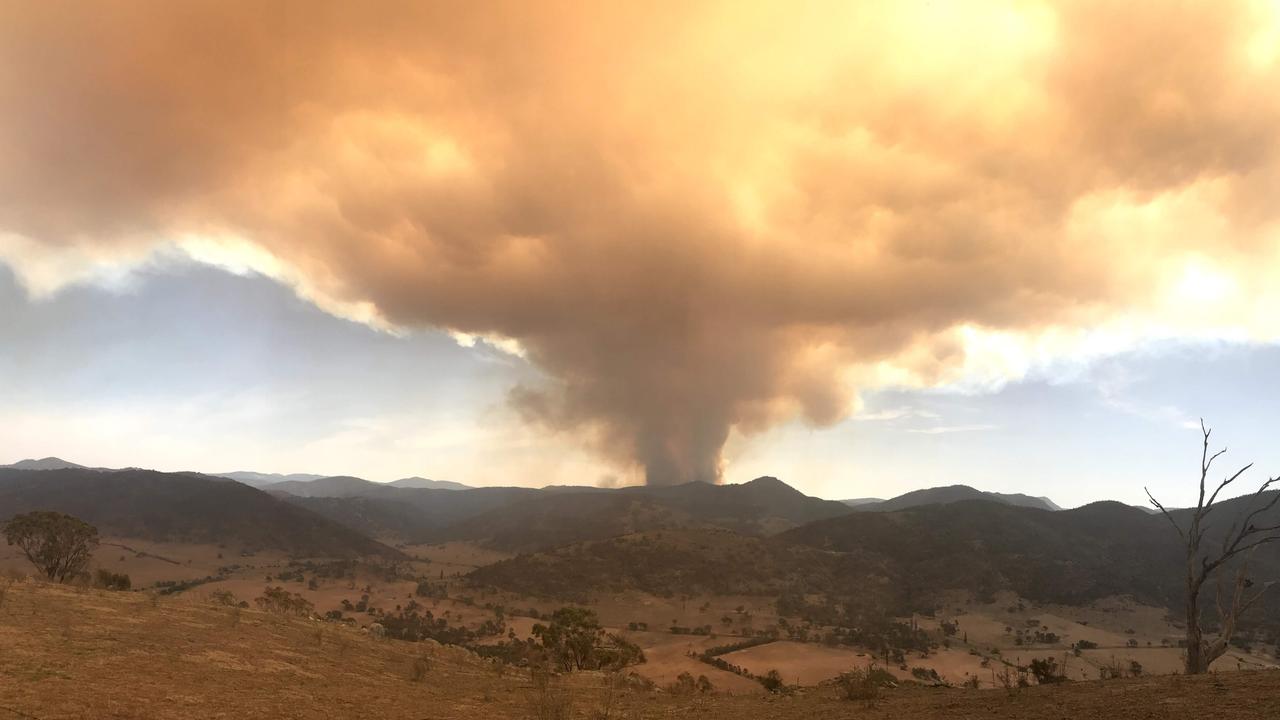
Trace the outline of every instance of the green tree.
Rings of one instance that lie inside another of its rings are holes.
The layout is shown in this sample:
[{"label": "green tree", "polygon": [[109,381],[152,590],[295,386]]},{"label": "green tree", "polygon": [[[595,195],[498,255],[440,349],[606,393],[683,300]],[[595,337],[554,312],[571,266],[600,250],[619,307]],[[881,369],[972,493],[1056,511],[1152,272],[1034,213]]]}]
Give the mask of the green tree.
[{"label": "green tree", "polygon": [[585,608],[565,607],[555,611],[551,617],[549,625],[538,624],[533,627],[533,635],[539,639],[550,661],[564,671],[605,669],[617,669],[644,662],[644,655],[640,648],[619,635],[606,633],[599,623],[596,613]]},{"label": "green tree", "polygon": [[96,528],[73,516],[50,511],[35,511],[12,517],[4,526],[4,533],[8,545],[17,545],[29,560],[49,578],[61,582],[82,572],[85,568],[98,544],[98,532]]},{"label": "green tree", "polygon": [[599,623],[595,612],[585,608],[565,607],[554,611],[549,625],[536,624],[533,629],[533,635],[538,638],[551,657],[566,671],[588,669],[592,664],[594,650],[603,638],[604,632]]}]

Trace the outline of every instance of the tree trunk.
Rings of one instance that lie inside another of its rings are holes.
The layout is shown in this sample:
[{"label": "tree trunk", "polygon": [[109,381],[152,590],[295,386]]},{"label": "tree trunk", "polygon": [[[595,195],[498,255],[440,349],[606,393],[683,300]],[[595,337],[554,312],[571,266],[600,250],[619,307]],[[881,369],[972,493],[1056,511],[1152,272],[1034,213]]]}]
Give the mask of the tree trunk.
[{"label": "tree trunk", "polygon": [[1199,621],[1198,594],[1193,594],[1189,592],[1188,597],[1186,625],[1186,644],[1185,675],[1203,674],[1206,670],[1203,661],[1203,646],[1202,635]]},{"label": "tree trunk", "polygon": [[1199,604],[1201,585],[1197,580],[1194,563],[1198,555],[1198,543],[1191,546],[1188,556],[1187,567],[1186,650],[1185,675],[1203,674],[1207,671],[1207,662],[1204,655],[1204,647]]}]

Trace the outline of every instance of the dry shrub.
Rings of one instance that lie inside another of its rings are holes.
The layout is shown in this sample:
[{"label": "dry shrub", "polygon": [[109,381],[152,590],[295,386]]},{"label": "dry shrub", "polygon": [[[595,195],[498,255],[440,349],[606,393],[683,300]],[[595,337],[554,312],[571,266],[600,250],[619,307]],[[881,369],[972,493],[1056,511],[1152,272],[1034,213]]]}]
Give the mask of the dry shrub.
[{"label": "dry shrub", "polygon": [[213,604],[224,606],[238,606],[239,602],[233,593],[224,589],[220,589],[209,592],[208,599]]},{"label": "dry shrub", "polygon": [[571,717],[574,700],[572,692],[563,683],[553,682],[534,694],[531,710],[534,720],[567,720]]},{"label": "dry shrub", "polygon": [[1099,680],[1120,679],[1126,677],[1126,669],[1113,655],[1108,662],[1103,664],[1098,668]]},{"label": "dry shrub", "polygon": [[879,697],[881,688],[896,686],[896,678],[889,672],[872,664],[865,668],[858,668],[840,675],[837,679],[837,683],[847,700],[862,702],[869,707],[875,704]]},{"label": "dry shrub", "polygon": [[429,656],[424,653],[411,660],[410,669],[410,679],[414,682],[421,682],[425,680],[430,670],[431,664]]},{"label": "dry shrub", "polygon": [[674,695],[689,695],[694,694],[697,690],[696,681],[692,675],[686,671],[679,674],[673,682],[668,684],[667,691]]},{"label": "dry shrub", "polygon": [[283,587],[265,587],[263,594],[254,601],[260,609],[268,612],[285,615],[292,615],[306,617],[314,614],[314,605],[304,597],[296,593],[291,593]]},{"label": "dry shrub", "polygon": [[611,720],[616,710],[620,697],[626,686],[625,680],[617,671],[606,675],[604,679],[604,690],[601,700],[600,707],[591,712],[591,720]]},{"label": "dry shrub", "polygon": [[1004,664],[999,671],[992,669],[993,683],[1011,693],[1018,689],[1030,686],[1025,673],[1021,668],[1015,668],[1009,665]]}]

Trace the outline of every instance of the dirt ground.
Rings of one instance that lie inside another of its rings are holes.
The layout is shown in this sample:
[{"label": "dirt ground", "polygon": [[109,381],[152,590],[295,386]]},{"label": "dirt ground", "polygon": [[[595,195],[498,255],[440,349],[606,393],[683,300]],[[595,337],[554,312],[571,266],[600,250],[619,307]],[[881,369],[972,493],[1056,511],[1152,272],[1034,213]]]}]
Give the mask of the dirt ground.
[{"label": "dirt ground", "polygon": [[[835,687],[822,687],[786,696],[757,694],[678,696],[586,672],[552,680],[545,691],[535,686],[527,674],[511,668],[502,672],[463,649],[375,639],[355,629],[309,620],[209,605],[194,597],[166,598],[149,594],[90,590],[3,578],[0,585],[0,717],[47,720],[94,718],[162,720],[217,718],[385,718],[392,720],[560,717],[577,720],[606,716],[619,719],[704,718],[711,720],[796,720],[818,718],[945,720],[1011,720],[1015,718],[1145,720],[1177,716],[1251,720],[1280,718],[1280,671],[1253,671],[1069,683],[1014,691],[911,687],[883,691],[872,705],[841,699]],[[567,710],[560,716],[546,713],[550,704]]]}]

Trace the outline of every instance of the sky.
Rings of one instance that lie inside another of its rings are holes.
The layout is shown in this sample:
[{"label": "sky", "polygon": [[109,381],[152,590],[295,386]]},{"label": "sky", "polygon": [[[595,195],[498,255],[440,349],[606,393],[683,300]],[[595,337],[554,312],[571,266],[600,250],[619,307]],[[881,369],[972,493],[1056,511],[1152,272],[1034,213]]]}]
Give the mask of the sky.
[{"label": "sky", "polygon": [[1280,474],[1270,397],[1280,374],[1280,93],[1280,3],[907,2],[492,3],[135,3],[90,9],[50,4],[0,4],[0,459],[58,455],[88,465],[351,474],[383,481],[414,474],[481,485],[733,483],[768,473],[822,497],[888,496],[955,481],[1077,505],[1102,497],[1140,503],[1144,484],[1175,505],[1191,499],[1203,416],[1237,461]]}]

